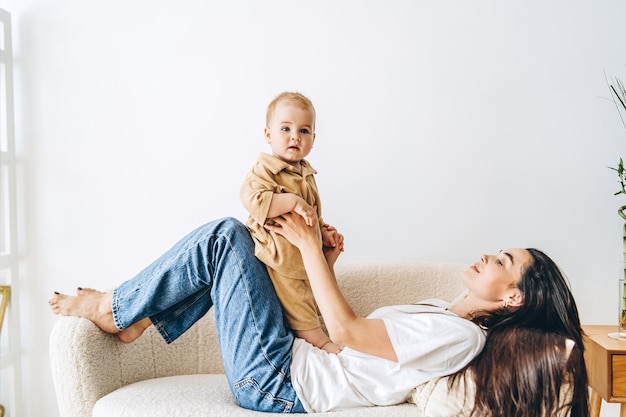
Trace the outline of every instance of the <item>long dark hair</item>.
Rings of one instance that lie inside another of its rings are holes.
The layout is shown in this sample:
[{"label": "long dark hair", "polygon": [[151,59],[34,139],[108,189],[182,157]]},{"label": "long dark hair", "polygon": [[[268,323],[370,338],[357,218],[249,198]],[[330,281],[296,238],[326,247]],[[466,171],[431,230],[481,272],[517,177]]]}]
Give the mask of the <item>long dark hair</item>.
[{"label": "long dark hair", "polygon": [[[534,261],[523,270],[518,286],[523,298],[523,305],[515,308],[503,308],[494,312],[478,312],[472,320],[487,329],[487,340],[485,348],[468,366],[472,373],[477,387],[473,415],[500,417],[535,417],[539,415],[555,416],[562,401],[560,388],[563,381],[569,384],[572,396],[565,406],[571,408],[570,417],[589,417],[587,376],[584,359],[583,332],[580,325],[578,310],[566,278],[554,261],[542,252],[533,248],[527,249]],[[567,339],[573,340],[574,345],[568,357],[564,344]]]}]

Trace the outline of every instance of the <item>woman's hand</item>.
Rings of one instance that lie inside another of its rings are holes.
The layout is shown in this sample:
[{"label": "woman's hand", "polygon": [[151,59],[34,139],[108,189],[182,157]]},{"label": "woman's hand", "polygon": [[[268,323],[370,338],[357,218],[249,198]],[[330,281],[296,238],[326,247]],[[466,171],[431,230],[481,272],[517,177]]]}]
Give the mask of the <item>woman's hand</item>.
[{"label": "woman's hand", "polygon": [[274,223],[273,225],[264,225],[267,229],[276,233],[284,237],[293,245],[301,250],[309,245],[313,245],[321,249],[322,245],[317,228],[308,226],[305,221],[300,215],[293,213],[286,213],[273,219]]},{"label": "woman's hand", "polygon": [[[383,320],[379,319],[366,319],[356,315],[341,292],[329,265],[327,255],[323,253],[321,238],[316,228],[307,226],[301,216],[289,213],[274,219],[276,224],[265,226],[270,230],[284,237],[300,250],[312,290],[332,341],[341,346],[346,346],[359,351],[393,361],[398,360]],[[332,252],[337,255],[340,247],[335,247]]]}]

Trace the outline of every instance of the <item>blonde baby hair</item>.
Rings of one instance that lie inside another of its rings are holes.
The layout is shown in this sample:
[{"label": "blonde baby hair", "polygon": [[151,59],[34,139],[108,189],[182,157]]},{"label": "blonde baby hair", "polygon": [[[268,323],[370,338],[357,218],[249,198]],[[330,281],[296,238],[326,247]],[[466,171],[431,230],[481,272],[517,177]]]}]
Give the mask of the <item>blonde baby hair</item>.
[{"label": "blonde baby hair", "polygon": [[311,100],[302,94],[298,92],[283,92],[278,95],[268,104],[266,112],[266,125],[269,126],[271,118],[277,104],[282,101],[287,101],[292,104],[301,109],[310,110],[313,114],[313,120],[315,124],[316,112]]}]

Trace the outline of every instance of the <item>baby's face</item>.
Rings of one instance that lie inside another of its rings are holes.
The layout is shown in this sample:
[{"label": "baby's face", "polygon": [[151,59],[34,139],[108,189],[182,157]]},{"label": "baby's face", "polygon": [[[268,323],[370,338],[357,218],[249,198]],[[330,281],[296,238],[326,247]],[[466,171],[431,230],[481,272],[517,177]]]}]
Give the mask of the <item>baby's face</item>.
[{"label": "baby's face", "polygon": [[312,109],[303,109],[292,104],[288,101],[284,100],[277,104],[271,117],[269,125],[265,127],[264,132],[267,143],[270,144],[271,149],[274,156],[285,162],[295,166],[299,166],[301,160],[305,158],[311,151],[315,138],[314,127],[315,121]]}]

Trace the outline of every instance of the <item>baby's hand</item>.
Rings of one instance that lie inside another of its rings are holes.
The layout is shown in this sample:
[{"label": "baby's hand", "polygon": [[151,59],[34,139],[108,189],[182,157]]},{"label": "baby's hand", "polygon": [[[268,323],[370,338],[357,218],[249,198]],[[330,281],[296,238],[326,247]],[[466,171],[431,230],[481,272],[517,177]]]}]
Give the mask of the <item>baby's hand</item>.
[{"label": "baby's hand", "polygon": [[338,232],[334,227],[327,224],[324,224],[321,229],[323,246],[332,248],[341,247],[343,252],[343,243],[344,239],[343,235]]},{"label": "baby's hand", "polygon": [[326,351],[327,353],[334,354],[338,354],[343,350],[343,346],[342,346],[331,341],[328,342],[322,346],[322,350]]},{"label": "baby's hand", "polygon": [[300,199],[296,204],[293,210],[296,214],[300,215],[308,226],[314,226],[317,222],[317,214],[315,208],[306,203],[304,199]]}]

